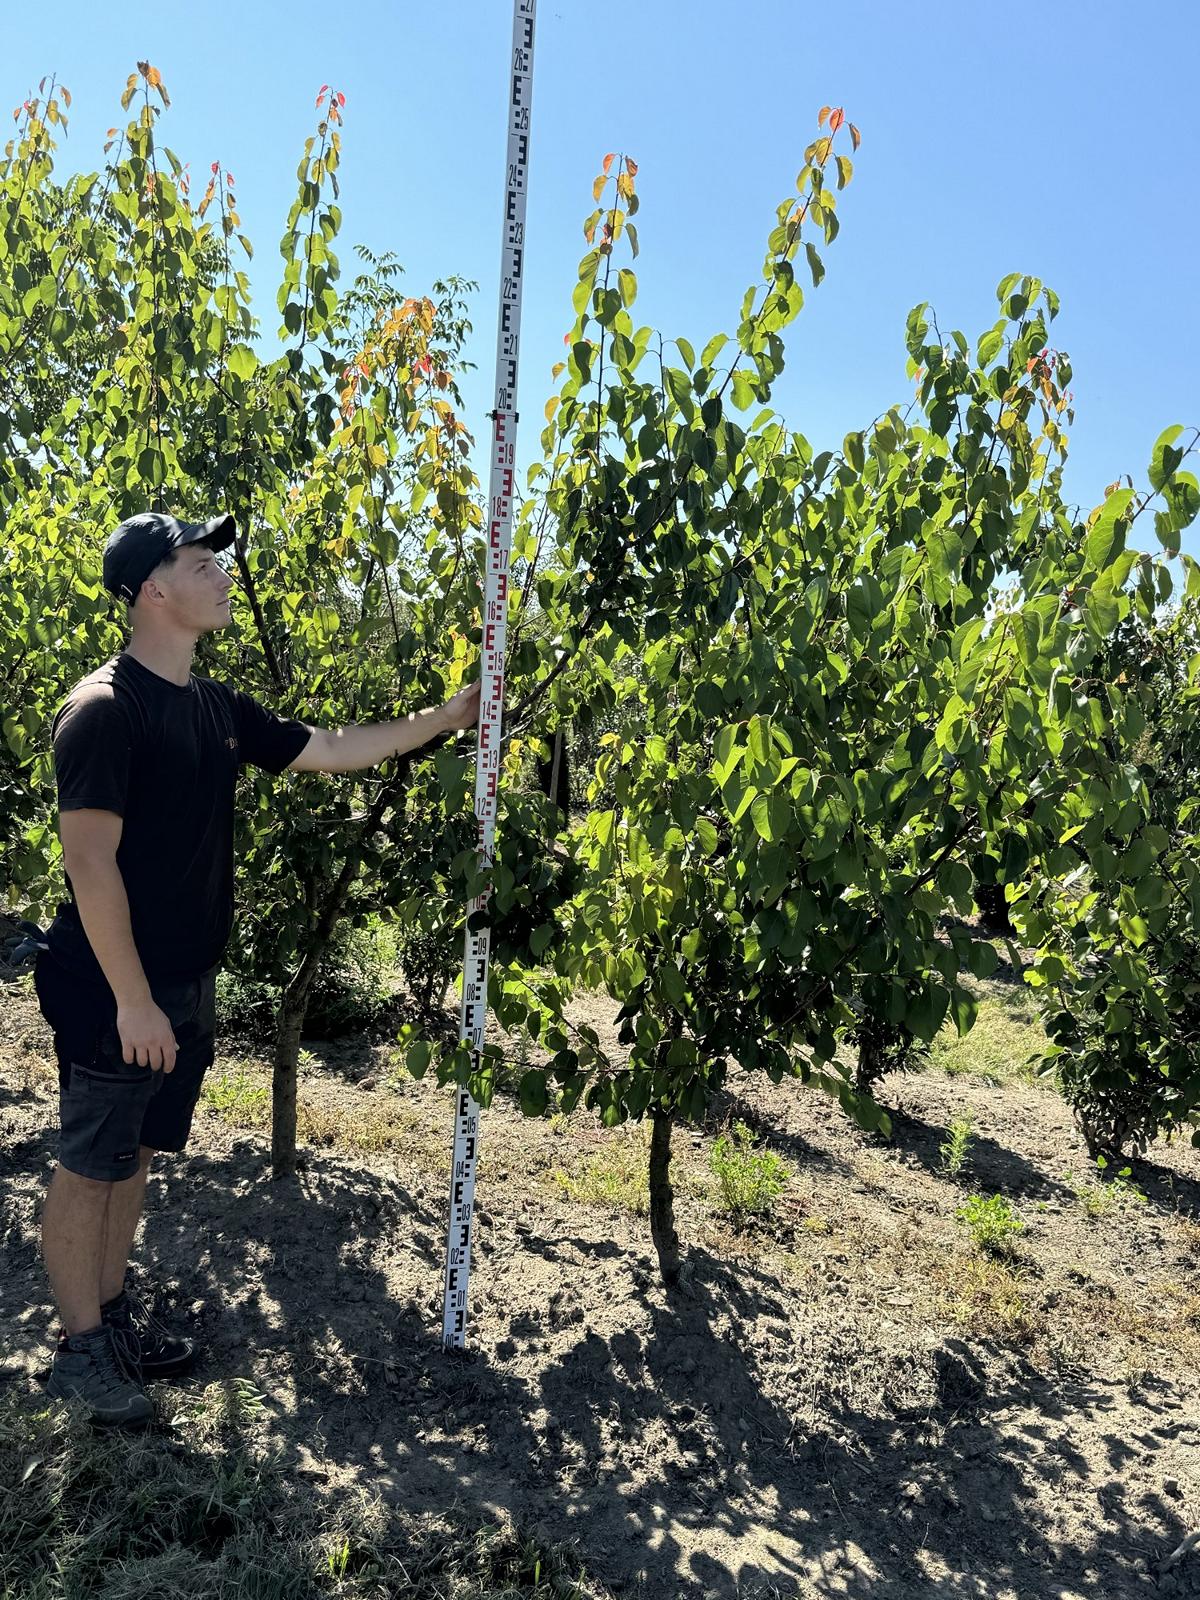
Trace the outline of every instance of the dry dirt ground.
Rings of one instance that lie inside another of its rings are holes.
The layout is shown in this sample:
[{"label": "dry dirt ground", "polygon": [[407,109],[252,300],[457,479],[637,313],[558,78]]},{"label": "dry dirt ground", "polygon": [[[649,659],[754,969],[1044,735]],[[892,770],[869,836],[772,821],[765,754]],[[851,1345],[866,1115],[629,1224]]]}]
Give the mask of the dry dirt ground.
[{"label": "dry dirt ground", "polygon": [[[300,1081],[306,1164],[298,1180],[273,1184],[266,1171],[265,1066],[231,1041],[217,1063],[189,1151],[153,1176],[139,1257],[165,1308],[196,1319],[208,1348],[185,1392],[158,1389],[163,1430],[214,1377],[246,1378],[264,1398],[253,1428],[311,1494],[315,1519],[357,1484],[406,1509],[466,1529],[505,1518],[545,1542],[575,1544],[591,1579],[615,1596],[828,1596],[1021,1600],[1200,1594],[1200,1547],[1159,1569],[1200,1521],[1200,1151],[1160,1146],[1131,1175],[1138,1194],[1097,1189],[1063,1103],[1045,1086],[926,1071],[885,1084],[882,1098],[900,1110],[890,1142],[859,1133],[819,1091],[736,1078],[721,1114],[743,1119],[789,1164],[791,1183],[769,1222],[739,1233],[720,1212],[707,1159],[720,1124],[676,1134],[677,1213],[688,1256],[684,1290],[668,1295],[658,1281],[644,1214],[644,1140],[636,1129],[603,1130],[587,1114],[532,1123],[499,1099],[485,1115],[468,1353],[444,1354],[439,1341],[443,1233],[451,1122],[448,1090],[393,1078],[389,1046],[360,1041],[309,1045]],[[53,1321],[35,1241],[40,1197],[53,1165],[56,1110],[48,1035],[25,977],[0,985],[0,1180],[4,1211],[0,1376],[7,1391],[29,1390],[48,1358]],[[982,1255],[953,1216],[968,1192],[1005,1194],[1028,1223],[1008,1259]],[[948,1122],[967,1113],[976,1133],[964,1174],[950,1180],[938,1155]],[[595,1002],[583,1010],[615,1050],[611,1014]]]}]

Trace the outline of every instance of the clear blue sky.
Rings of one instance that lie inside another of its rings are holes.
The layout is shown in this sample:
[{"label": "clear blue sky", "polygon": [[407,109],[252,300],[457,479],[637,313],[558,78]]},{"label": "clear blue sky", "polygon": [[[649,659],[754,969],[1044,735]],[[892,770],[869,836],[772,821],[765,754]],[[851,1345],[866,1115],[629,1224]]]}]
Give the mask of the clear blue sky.
[{"label": "clear blue sky", "polygon": [[[1152,442],[1169,422],[1200,423],[1200,357],[1197,75],[1200,9],[1193,0],[1059,0],[1040,8],[971,5],[955,0],[809,6],[783,0],[539,1],[521,401],[524,460],[532,459],[552,363],[561,357],[592,179],[606,150],[625,150],[640,163],[639,318],[700,345],[717,328],[732,329],[744,287],[757,278],[774,207],[792,188],[821,103],[841,104],[864,136],[824,280],[793,331],[776,407],[818,446],[835,442],[907,393],[903,321],[915,302],[932,301],[943,329],[960,326],[972,339],[995,319],[994,285],[1009,270],[1033,272],[1058,291],[1064,304],[1052,341],[1072,356],[1077,412],[1067,490],[1088,506],[1123,471],[1142,481]],[[353,270],[352,241],[400,254],[411,294],[451,271],[478,279],[469,424],[480,430],[492,382],[510,0],[346,0],[341,8],[302,0],[176,5],[129,0],[114,8],[57,0],[9,15],[0,74],[11,107],[48,71],[56,71],[75,99],[63,162],[83,170],[99,166],[105,128],[122,120],[118,96],[138,57],[158,66],[173,100],[161,134],[202,183],[217,157],[235,174],[263,330],[273,335],[281,235],[318,86],[328,81],[347,94],[341,179],[343,274]]]}]

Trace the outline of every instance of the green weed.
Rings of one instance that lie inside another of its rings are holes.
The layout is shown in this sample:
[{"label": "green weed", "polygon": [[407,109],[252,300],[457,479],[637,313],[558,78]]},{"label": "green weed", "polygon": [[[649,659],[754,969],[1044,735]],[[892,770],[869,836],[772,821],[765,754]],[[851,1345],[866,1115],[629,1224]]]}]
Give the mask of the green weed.
[{"label": "green weed", "polygon": [[955,1212],[955,1219],[968,1229],[976,1246],[989,1253],[1001,1254],[1009,1249],[1013,1238],[1025,1228],[1025,1221],[1001,1195],[983,1196],[973,1193]]},{"label": "green weed", "polygon": [[250,1077],[243,1068],[235,1072],[229,1071],[207,1075],[201,1089],[201,1099],[233,1126],[243,1128],[261,1128],[269,1125],[271,1117],[270,1096],[267,1084]]},{"label": "green weed", "polygon": [[960,1175],[967,1160],[972,1134],[972,1126],[969,1118],[963,1117],[952,1122],[947,1131],[947,1138],[939,1147],[944,1169],[948,1176],[956,1178]]},{"label": "green weed", "polygon": [[1146,1195],[1130,1181],[1131,1169],[1127,1167],[1111,1179],[1088,1182],[1077,1178],[1070,1170],[1063,1175],[1063,1181],[1072,1191],[1089,1217],[1100,1218],[1114,1211],[1126,1211],[1132,1207],[1146,1204]]},{"label": "green weed", "polygon": [[788,1170],[781,1158],[772,1151],[753,1149],[753,1132],[743,1123],[737,1122],[731,1131],[717,1138],[710,1154],[709,1166],[719,1183],[721,1206],[737,1220],[742,1221],[751,1216],[769,1214],[788,1182]]}]

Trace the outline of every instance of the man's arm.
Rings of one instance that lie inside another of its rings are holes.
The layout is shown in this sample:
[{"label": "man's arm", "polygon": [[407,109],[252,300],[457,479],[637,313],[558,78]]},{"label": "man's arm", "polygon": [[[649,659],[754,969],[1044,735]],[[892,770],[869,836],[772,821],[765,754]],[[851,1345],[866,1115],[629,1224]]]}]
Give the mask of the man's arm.
[{"label": "man's arm", "polygon": [[173,1071],[177,1045],[170,1022],[154,1002],[132,934],[128,898],[116,858],[123,828],[122,817],[108,811],[80,808],[60,813],[60,826],[65,868],[71,881],[84,930],[117,1002],[117,1026],[126,1063]]},{"label": "man's arm", "polygon": [[420,710],[401,720],[331,729],[313,729],[308,744],[290,764],[288,770],[339,773],[373,767],[392,757],[423,746],[437,736],[474,725],[478,721],[480,688],[477,682],[462,690],[443,706]]}]

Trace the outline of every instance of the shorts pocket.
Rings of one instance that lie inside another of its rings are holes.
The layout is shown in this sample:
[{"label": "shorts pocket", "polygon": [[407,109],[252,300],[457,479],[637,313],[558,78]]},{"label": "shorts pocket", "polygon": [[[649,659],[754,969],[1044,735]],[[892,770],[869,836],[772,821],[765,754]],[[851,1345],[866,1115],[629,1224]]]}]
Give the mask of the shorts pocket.
[{"label": "shorts pocket", "polygon": [[114,1089],[119,1090],[123,1087],[136,1089],[148,1085],[152,1094],[157,1087],[155,1080],[162,1078],[161,1070],[124,1062],[119,1057],[115,1063],[106,1058],[98,1058],[94,1064],[71,1063],[71,1084],[82,1092],[109,1093]]},{"label": "shorts pocket", "polygon": [[120,1074],[104,1071],[102,1067],[72,1061],[60,1098],[60,1161],[69,1171],[98,1180],[113,1181],[129,1176],[137,1169],[137,1153],[143,1121],[163,1076],[144,1068],[127,1068]]}]

